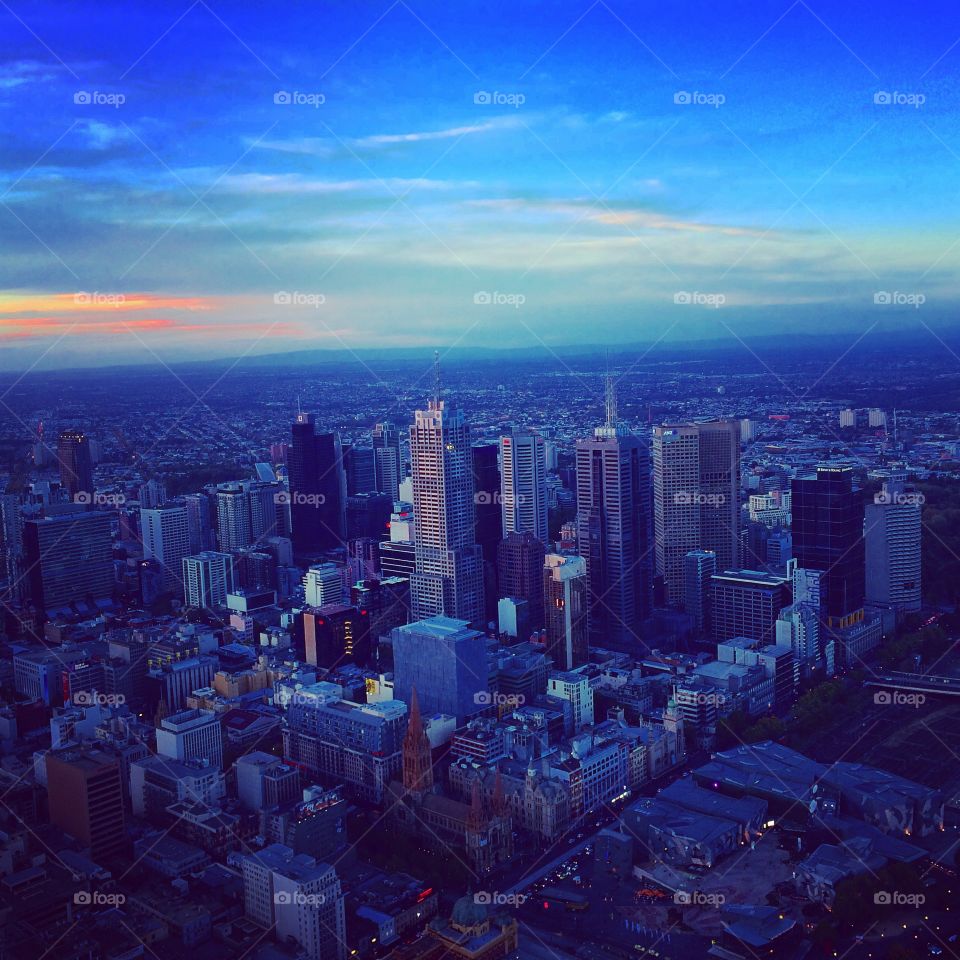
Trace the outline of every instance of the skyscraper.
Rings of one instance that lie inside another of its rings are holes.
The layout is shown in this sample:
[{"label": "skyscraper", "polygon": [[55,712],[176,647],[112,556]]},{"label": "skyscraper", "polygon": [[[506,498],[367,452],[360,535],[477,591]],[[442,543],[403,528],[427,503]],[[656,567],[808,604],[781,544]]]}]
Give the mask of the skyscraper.
[{"label": "skyscraper", "polygon": [[210,551],[204,551],[197,554],[185,557],[182,562],[183,570],[184,598],[186,605],[201,608],[214,608],[225,605],[227,593],[235,591],[235,564],[232,554]]},{"label": "skyscraper", "polygon": [[253,542],[249,495],[241,484],[226,484],[217,489],[217,515],[218,541],[220,550],[227,552],[236,551],[248,546]]},{"label": "skyscraper", "polygon": [[706,550],[692,550],[684,557],[684,576],[685,580],[684,599],[684,611],[694,618],[694,627],[698,634],[705,634],[709,627],[711,577],[717,572],[715,552]]},{"label": "skyscraper", "polygon": [[921,609],[921,512],[922,496],[906,487],[904,476],[893,476],[883,484],[882,491],[874,496],[874,501],[865,507],[866,600],[871,603],[894,607],[898,613]]},{"label": "skyscraper", "polygon": [[292,427],[292,442],[288,455],[292,537],[297,555],[309,557],[342,545],[345,532],[346,479],[339,436],[335,433],[317,433],[314,414],[298,413]]},{"label": "skyscraper", "polygon": [[570,670],[587,662],[589,630],[587,616],[588,593],[586,563],[582,557],[547,553],[544,560],[543,578],[545,623],[547,640],[547,654],[553,659],[555,668],[562,670]]},{"label": "skyscraper", "polygon": [[513,532],[523,533],[528,532],[544,543],[548,539],[546,477],[544,440],[534,432],[516,431],[511,434],[503,436],[500,441],[501,458],[501,491],[502,532],[504,537]]},{"label": "skyscraper", "polygon": [[577,527],[578,549],[586,561],[589,590],[589,619],[591,635],[602,643],[633,644],[639,640],[641,623],[650,615],[652,603],[652,548],[651,539],[649,449],[647,443],[617,423],[615,394],[612,382],[607,383],[607,425],[595,429],[593,438],[579,440],[576,445]]},{"label": "skyscraper", "polygon": [[417,410],[410,431],[410,443],[414,502],[416,571],[411,578],[413,616],[418,620],[440,614],[479,624],[484,620],[484,597],[481,552],[475,541],[475,514],[472,452],[469,426],[462,412],[440,398],[439,373],[436,391],[426,410]]},{"label": "skyscraper", "polygon": [[163,573],[163,589],[174,594],[178,599],[184,594],[182,561],[190,552],[190,535],[187,509],[183,505],[141,509],[141,526],[144,558],[157,560],[161,565]]},{"label": "skyscraper", "polygon": [[57,448],[61,484],[66,490],[71,500],[87,498],[86,502],[91,502],[93,494],[93,468],[89,440],[82,431],[64,431],[59,434]]},{"label": "skyscraper", "polygon": [[739,567],[739,446],[740,430],[738,420],[721,420],[708,422],[671,424],[655,427],[653,435],[654,511],[657,574],[663,578],[667,603],[683,607],[685,589],[684,558],[692,550],[710,550],[716,554],[718,571]]},{"label": "skyscraper", "polygon": [[113,593],[114,583],[110,516],[107,512],[93,511],[26,520],[23,528],[24,562],[31,599],[37,607],[49,611],[78,601],[109,599]]},{"label": "skyscraper", "polygon": [[376,485],[374,489],[389,496],[395,501],[399,496],[399,483],[403,478],[400,431],[392,422],[387,421],[376,424],[372,433],[372,443],[374,451],[374,462]]},{"label": "skyscraper", "polygon": [[853,485],[853,469],[849,466],[825,466],[818,466],[815,476],[794,479],[792,484],[793,504],[793,543],[794,557],[799,567],[822,571],[820,582],[820,598],[821,618],[828,626],[843,627],[862,614],[865,591],[865,552],[863,532],[864,508],[859,489]]},{"label": "skyscraper", "polygon": [[544,544],[530,532],[510,532],[497,548],[498,564],[498,578],[500,591],[504,597],[518,598],[527,601],[530,626],[537,631],[544,626],[543,574],[545,551]]},{"label": "skyscraper", "polygon": [[476,444],[472,448],[475,497],[475,539],[482,552],[486,619],[493,620],[497,615],[497,602],[500,595],[497,579],[497,549],[502,533],[501,507],[499,502],[501,486],[499,463],[499,446],[495,444]]}]

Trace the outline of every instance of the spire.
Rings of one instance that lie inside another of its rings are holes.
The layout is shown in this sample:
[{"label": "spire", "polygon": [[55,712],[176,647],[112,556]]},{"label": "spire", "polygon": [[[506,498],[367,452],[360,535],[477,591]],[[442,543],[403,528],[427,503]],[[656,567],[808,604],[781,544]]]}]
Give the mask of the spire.
[{"label": "spire", "polygon": [[418,793],[429,792],[433,786],[432,751],[422,718],[416,688],[412,686],[411,690],[408,725],[402,747],[403,784],[406,790]]},{"label": "spire", "polygon": [[492,798],[492,807],[494,812],[498,815],[502,815],[506,808],[506,800],[501,771],[497,768],[495,776],[493,793]]},{"label": "spire", "polygon": [[608,373],[606,377],[605,396],[606,418],[606,427],[611,428],[616,427],[617,419],[617,401],[615,383],[614,378]]},{"label": "spire", "polygon": [[476,830],[481,829],[485,824],[487,819],[484,811],[481,793],[480,779],[478,775],[473,781],[471,795],[471,804],[468,818],[468,822],[471,827]]},{"label": "spire", "polygon": [[434,396],[434,400],[437,407],[439,406],[441,395],[440,355],[438,351],[434,351],[434,358],[435,385]]}]

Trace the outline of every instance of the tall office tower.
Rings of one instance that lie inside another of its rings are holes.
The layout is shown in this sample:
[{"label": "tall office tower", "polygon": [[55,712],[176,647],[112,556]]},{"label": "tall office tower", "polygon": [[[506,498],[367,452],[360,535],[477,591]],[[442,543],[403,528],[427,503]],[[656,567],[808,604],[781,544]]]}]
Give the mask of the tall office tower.
[{"label": "tall office tower", "polygon": [[318,607],[332,603],[342,603],[344,591],[344,568],[338,564],[327,562],[309,567],[304,575],[303,582],[306,605],[313,607]]},{"label": "tall office tower", "polygon": [[711,580],[710,615],[713,639],[719,643],[743,636],[760,644],[774,644],[776,639],[776,623],[781,610],[791,603],[791,591],[787,578],[749,570],[728,570],[714,575]]},{"label": "tall office tower", "polygon": [[484,601],[482,555],[475,539],[475,513],[472,451],[469,426],[461,411],[440,398],[439,373],[438,367],[436,391],[426,410],[416,411],[415,421],[409,428],[414,502],[416,571],[411,578],[413,615],[417,620],[441,614],[479,624],[484,621]]},{"label": "tall office tower", "polygon": [[343,458],[346,477],[346,490],[347,496],[374,491],[377,489],[376,484],[375,453],[373,447],[353,445],[343,447]]},{"label": "tall office tower", "polygon": [[183,496],[183,503],[187,513],[190,542],[190,553],[195,554],[208,550],[213,550],[216,546],[216,532],[214,528],[213,515],[210,497],[205,493],[196,493]]},{"label": "tall office tower", "polygon": [[866,598],[870,603],[882,606],[892,606],[898,613],[919,610],[921,605],[921,512],[922,496],[906,487],[905,476],[896,475],[884,482],[881,492],[875,495],[873,503],[865,505]]},{"label": "tall office tower", "polygon": [[712,550],[717,556],[717,570],[735,569],[739,566],[740,512],[739,423],[733,419],[707,422],[671,424],[655,427],[653,435],[654,511],[657,574],[663,578],[667,603],[682,607],[684,603],[684,559],[691,550]]},{"label": "tall office tower", "polygon": [[257,542],[262,539],[285,534],[287,530],[283,522],[285,493],[282,486],[275,482],[253,482],[246,485],[250,512],[250,528],[251,542]]},{"label": "tall office tower", "polygon": [[212,551],[204,551],[195,555],[184,557],[182,562],[183,574],[184,598],[187,606],[211,609],[225,605],[227,593],[234,592],[236,584],[235,558],[230,554]]},{"label": "tall office tower", "polygon": [[588,654],[589,628],[587,616],[588,592],[586,562],[582,557],[550,553],[544,557],[543,584],[547,655],[551,657],[556,668],[562,670],[570,670],[587,662]]},{"label": "tall office tower", "polygon": [[717,571],[716,554],[706,550],[692,550],[684,557],[684,577],[685,581],[684,598],[684,611],[693,617],[695,630],[699,634],[706,634],[710,628],[710,595],[711,579]]},{"label": "tall office tower", "polygon": [[380,572],[380,540],[367,537],[360,537],[348,540],[347,545],[347,584],[353,584],[359,581],[379,576]]},{"label": "tall office tower", "polygon": [[345,529],[346,478],[339,436],[335,433],[317,433],[314,414],[298,413],[292,427],[292,440],[288,458],[292,535],[295,552],[299,555],[308,557],[342,545]]},{"label": "tall office tower", "polygon": [[591,635],[595,642],[634,645],[639,642],[641,625],[651,612],[653,569],[650,508],[650,465],[648,444],[618,423],[613,382],[607,380],[607,425],[596,428],[592,438],[578,440],[576,444],[577,538],[579,554],[586,560],[589,591],[589,619]]},{"label": "tall office tower", "polygon": [[497,601],[500,596],[497,574],[497,549],[502,533],[500,496],[501,482],[499,463],[499,446],[495,444],[477,444],[472,450],[475,497],[475,539],[482,552],[485,602],[485,616],[488,621],[497,619]]},{"label": "tall office tower", "polygon": [[740,436],[741,442],[746,443],[752,442],[756,436],[756,422],[748,418],[742,418],[740,421]]},{"label": "tall office tower", "polygon": [[217,525],[219,549],[225,552],[236,551],[248,546],[253,542],[250,511],[250,503],[247,490],[240,484],[225,484],[218,488],[216,496],[217,500]]},{"label": "tall office tower", "polygon": [[543,439],[535,433],[516,431],[511,434],[503,436],[500,441],[501,459],[501,493],[502,531],[504,537],[513,532],[523,533],[528,532],[543,542],[548,539],[546,471]]},{"label": "tall office tower", "polygon": [[297,615],[294,630],[297,640],[298,655],[302,649],[302,659],[312,665],[334,670],[351,661],[362,668],[373,664],[374,647],[371,642],[370,619],[367,613],[345,603],[331,603],[318,608],[304,610]]},{"label": "tall office tower", "polygon": [[279,843],[242,857],[242,866],[246,917],[267,931],[281,944],[296,943],[300,948],[299,954],[311,960],[345,960],[347,955],[344,898],[339,880],[333,867],[319,862],[307,854],[295,854],[291,848]]},{"label": "tall office tower", "polygon": [[394,698],[409,704],[415,687],[421,706],[426,714],[443,713],[455,717],[458,725],[483,708],[483,704],[488,703],[488,669],[484,636],[469,626],[467,621],[435,616],[428,619],[398,627],[392,633],[394,665]]},{"label": "tall office tower", "polygon": [[57,452],[61,484],[66,490],[71,500],[91,502],[94,493],[93,482],[93,468],[89,440],[85,434],[79,431],[62,431],[58,437]]},{"label": "tall office tower", "polygon": [[163,571],[163,589],[174,594],[179,599],[184,593],[182,561],[190,552],[189,520],[186,508],[178,505],[141,510],[141,531],[145,559],[154,559],[160,563]]},{"label": "tall office tower", "polygon": [[379,549],[381,574],[385,577],[396,577],[409,579],[416,573],[416,551],[414,542],[390,540],[382,542]]},{"label": "tall office tower", "polygon": [[793,552],[798,567],[822,572],[820,579],[820,597],[821,619],[828,627],[843,628],[862,619],[865,589],[864,507],[859,490],[853,483],[853,469],[848,466],[818,466],[815,476],[795,479],[792,484]]},{"label": "tall office tower", "polygon": [[365,492],[348,496],[346,503],[346,534],[348,540],[364,537],[376,540],[384,539],[389,536],[391,517],[394,501],[387,493]]},{"label": "tall office tower", "polygon": [[124,827],[124,802],[120,763],[117,757],[100,749],[72,747],[48,753],[46,757],[47,786],[50,821],[76,839],[90,854],[90,858],[101,865],[124,855],[126,846]]},{"label": "tall office tower", "polygon": [[511,532],[500,543],[497,550],[499,587],[504,596],[526,600],[528,604],[529,621],[532,628],[539,631],[544,625],[544,610],[543,577],[545,550],[543,543],[530,532]]},{"label": "tall office tower", "polygon": [[399,485],[403,476],[400,430],[391,422],[385,421],[375,425],[372,435],[372,443],[374,451],[375,484],[374,489],[389,496],[395,501],[399,496]]},{"label": "tall office tower", "polygon": [[48,611],[79,601],[110,599],[114,588],[112,553],[111,521],[108,512],[72,513],[26,521],[23,529],[24,561],[30,597],[38,608]]}]

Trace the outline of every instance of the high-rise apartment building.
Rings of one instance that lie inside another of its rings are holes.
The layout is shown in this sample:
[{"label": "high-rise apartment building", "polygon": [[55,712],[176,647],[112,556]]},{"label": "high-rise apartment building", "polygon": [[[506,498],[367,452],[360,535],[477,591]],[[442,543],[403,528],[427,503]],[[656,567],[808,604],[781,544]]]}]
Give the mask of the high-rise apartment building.
[{"label": "high-rise apartment building", "polygon": [[416,411],[415,420],[410,429],[410,442],[415,522],[415,545],[416,571],[411,577],[412,614],[417,620],[442,614],[480,624],[484,619],[482,556],[475,538],[473,463],[469,426],[462,412],[439,397],[439,386],[427,409]]},{"label": "high-rise apartment building", "polygon": [[537,631],[544,626],[543,572],[545,553],[544,543],[530,532],[511,532],[499,543],[497,551],[497,564],[499,589],[503,596],[526,601],[530,627]]},{"label": "high-rise apartment building", "polygon": [[212,551],[204,551],[195,555],[184,557],[182,562],[184,599],[188,606],[211,609],[225,605],[227,594],[234,591],[236,586],[235,561],[231,554]]},{"label": "high-rise apartment building", "polygon": [[184,594],[182,561],[190,552],[190,533],[187,509],[181,505],[141,509],[141,530],[144,558],[156,560],[162,567],[164,590],[174,593],[178,599]]},{"label": "high-rise apartment building", "polygon": [[739,453],[740,431],[738,420],[721,420],[706,422],[669,424],[655,427],[653,435],[654,513],[657,573],[663,580],[666,600],[670,605],[683,606],[685,589],[684,561],[688,553],[694,550],[711,550],[717,555],[717,570],[734,569],[739,566],[740,486]]},{"label": "high-rise apartment building", "polygon": [[907,487],[904,476],[898,475],[886,481],[872,503],[865,506],[866,601],[881,606],[891,606],[899,612],[919,610],[921,605],[921,524],[922,495]]},{"label": "high-rise apartment building", "polygon": [[306,605],[313,607],[319,607],[329,603],[342,603],[344,592],[344,568],[337,564],[330,562],[310,566],[304,575],[303,582]]},{"label": "high-rise apartment building", "polygon": [[548,517],[544,441],[539,435],[526,431],[516,431],[500,438],[500,453],[502,533],[505,538],[512,532],[529,533],[544,543],[548,537]]},{"label": "high-rise apartment building", "polygon": [[393,501],[399,498],[399,484],[403,478],[400,431],[393,422],[386,421],[376,424],[372,433],[372,442],[374,453],[375,485],[374,489],[389,496]]},{"label": "high-rise apartment building", "polygon": [[229,552],[237,551],[252,544],[253,540],[249,494],[242,484],[226,484],[219,487],[216,494],[218,543],[220,551]]},{"label": "high-rise apartment building", "polygon": [[711,579],[717,571],[716,554],[708,550],[692,550],[684,557],[684,611],[693,618],[695,631],[703,635],[710,627],[710,595]]}]

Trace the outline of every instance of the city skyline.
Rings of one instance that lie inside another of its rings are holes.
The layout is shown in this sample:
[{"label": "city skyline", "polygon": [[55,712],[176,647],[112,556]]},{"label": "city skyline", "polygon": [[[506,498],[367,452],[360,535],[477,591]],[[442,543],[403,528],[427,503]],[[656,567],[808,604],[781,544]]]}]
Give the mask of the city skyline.
[{"label": "city skyline", "polygon": [[931,340],[952,328],[957,302],[955,216],[942,197],[956,160],[957,105],[949,93],[959,51],[937,27],[936,4],[921,18],[891,3],[816,6],[804,2],[731,11],[694,3],[642,15],[604,2],[457,10],[395,2],[375,9],[335,3],[319,14],[293,9],[277,20],[249,8],[222,12],[199,0],[184,10],[126,11],[107,4],[81,12],[50,1],[27,11],[0,10],[6,42],[0,49],[0,123],[12,145],[2,170],[0,332],[3,369],[173,360],[277,352],[309,347],[351,351],[377,346],[558,346],[582,341],[584,328],[612,343],[746,338],[764,332],[776,316],[810,332],[843,330],[856,335],[907,328]]}]

